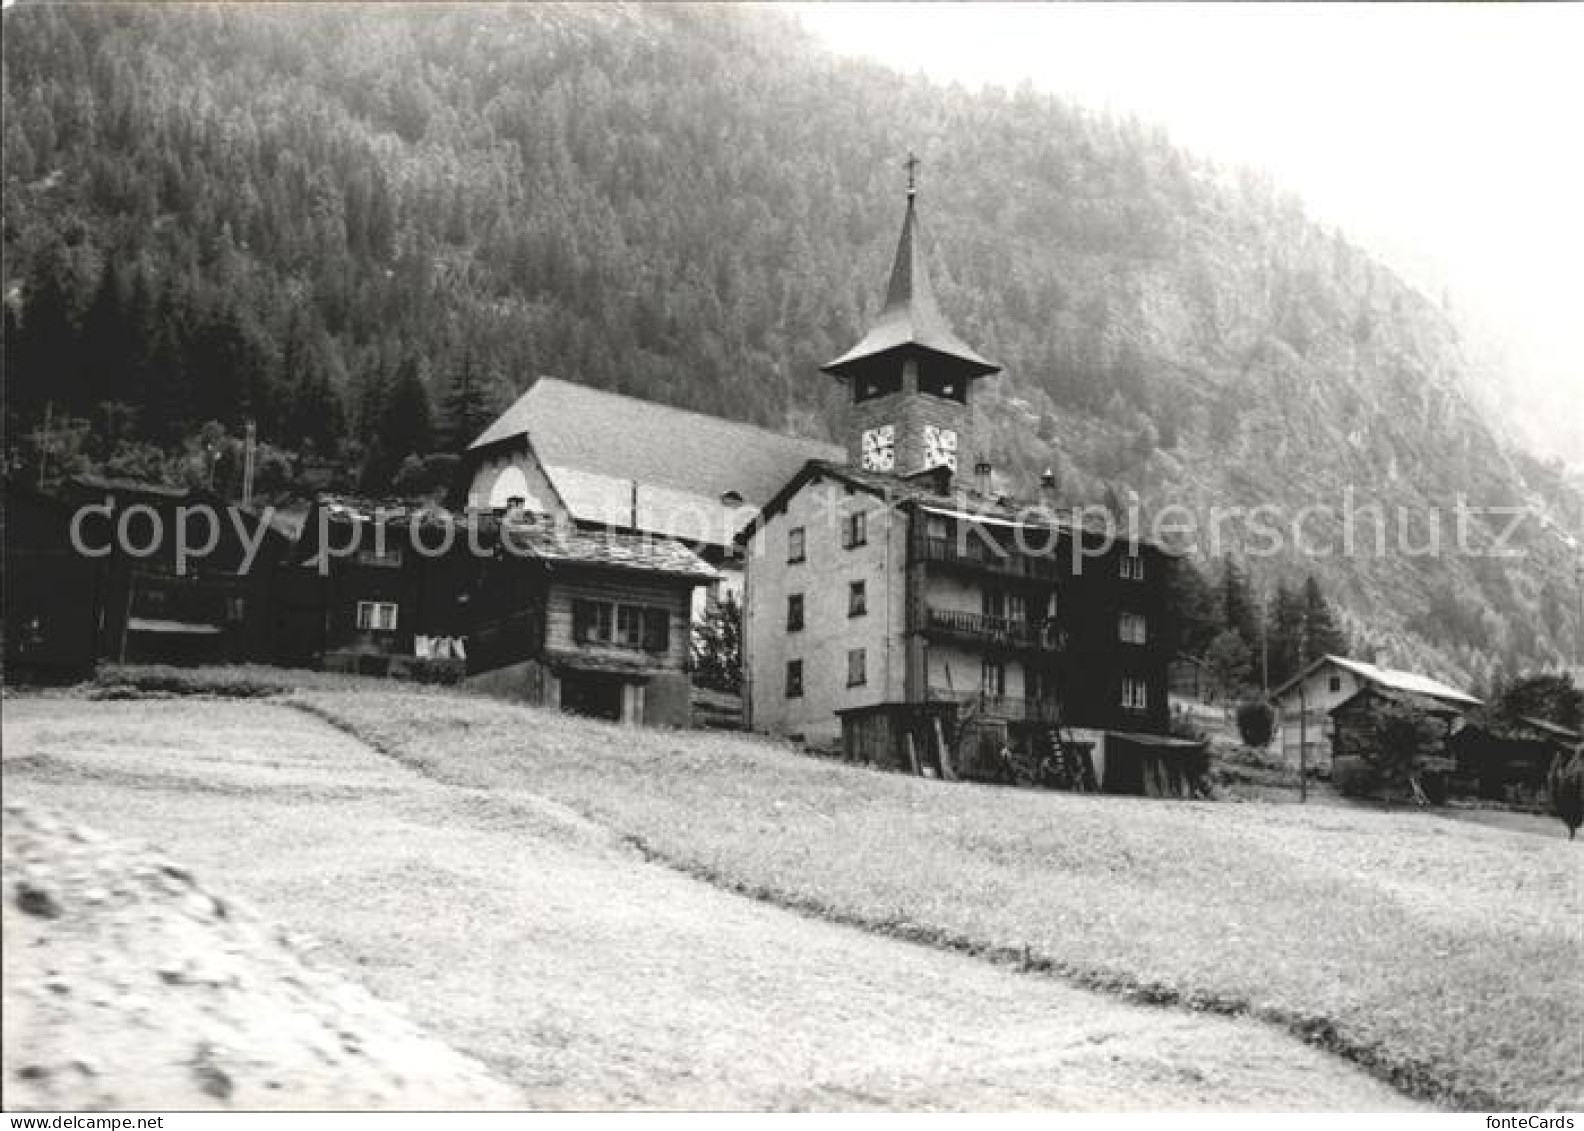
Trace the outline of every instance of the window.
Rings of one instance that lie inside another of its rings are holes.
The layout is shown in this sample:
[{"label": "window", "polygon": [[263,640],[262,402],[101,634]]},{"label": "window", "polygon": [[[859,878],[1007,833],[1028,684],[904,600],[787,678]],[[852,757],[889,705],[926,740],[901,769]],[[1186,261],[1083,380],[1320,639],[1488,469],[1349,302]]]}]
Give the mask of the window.
[{"label": "window", "polygon": [[866,590],[866,580],[850,581],[849,594],[849,608],[848,613],[849,617],[865,616],[867,611]]},{"label": "window", "polygon": [[1120,574],[1122,578],[1143,581],[1145,576],[1144,565],[1144,559],[1135,552],[1129,552],[1120,558]]},{"label": "window", "polygon": [[865,545],[867,541],[867,511],[856,511],[846,516],[844,522],[844,547],[850,549]]},{"label": "window", "polygon": [[943,369],[924,365],[921,370],[918,381],[920,392],[956,401],[960,403],[966,403],[966,382]]},{"label": "window", "polygon": [[853,382],[854,400],[859,403],[900,392],[902,388],[902,378],[899,372],[867,376]]},{"label": "window", "polygon": [[1124,709],[1142,711],[1148,708],[1148,694],[1146,682],[1142,679],[1124,678],[1122,685],[1122,705]]},{"label": "window", "polygon": [[393,631],[397,628],[398,614],[398,604],[389,602],[359,601],[357,605],[357,629],[367,631]]},{"label": "window", "polygon": [[981,593],[981,609],[985,617],[1022,623],[1026,618],[1026,603],[1022,594],[1013,592],[997,587],[987,587]]},{"label": "window", "polygon": [[573,639],[579,643],[611,643],[614,635],[614,607],[611,603],[579,599],[573,599]]},{"label": "window", "polygon": [[948,522],[945,516],[931,514],[926,517],[926,537],[932,541],[943,541],[949,538],[950,532]]},{"label": "window", "polygon": [[355,559],[358,564],[383,568],[398,568],[402,565],[403,557],[401,546],[391,546],[384,544],[383,534],[379,534],[370,548],[361,548],[357,551]]},{"label": "window", "polygon": [[805,561],[805,528],[797,527],[788,531],[788,563],[799,563]]},{"label": "window", "polygon": [[610,644],[621,647],[656,652],[668,652],[670,647],[670,612],[666,609],[583,599],[573,599],[573,638],[578,643]]},{"label": "window", "polygon": [[787,618],[786,627],[788,632],[801,631],[804,626],[804,597],[802,593],[788,595],[787,601]]},{"label": "window", "polygon": [[1143,615],[1130,613],[1123,613],[1120,618],[1119,625],[1119,637],[1123,642],[1140,645],[1146,644],[1148,639],[1147,620]]},{"label": "window", "polygon": [[668,610],[657,608],[645,608],[643,612],[643,647],[646,651],[664,653],[670,651],[670,614]]},{"label": "window", "polygon": [[847,687],[865,686],[866,682],[866,650],[862,648],[848,650],[848,664]]},{"label": "window", "polygon": [[1006,673],[1004,664],[986,659],[982,662],[981,683],[981,693],[987,696],[1000,697],[1005,695],[1006,679]]},{"label": "window", "polygon": [[1329,690],[1333,693],[1339,693],[1342,689],[1342,678],[1338,675],[1332,675],[1329,681]]},{"label": "window", "polygon": [[787,698],[800,698],[803,694],[803,662],[799,660],[787,661],[785,693]]}]

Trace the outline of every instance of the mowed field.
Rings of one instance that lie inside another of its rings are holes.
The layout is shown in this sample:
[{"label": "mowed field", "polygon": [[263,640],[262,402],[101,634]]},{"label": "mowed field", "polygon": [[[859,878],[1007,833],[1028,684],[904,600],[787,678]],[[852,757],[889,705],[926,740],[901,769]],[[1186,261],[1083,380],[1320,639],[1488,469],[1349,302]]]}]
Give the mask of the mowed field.
[{"label": "mowed field", "polygon": [[1580,852],[1568,842],[1415,815],[1078,797],[928,782],[814,760],[772,744],[729,736],[627,730],[456,694],[382,690],[300,693],[292,706],[219,700],[99,702],[22,697],[5,702],[5,783],[8,800],[36,801],[113,832],[153,841],[280,920],[323,939],[325,956],[518,1085],[535,1106],[948,1107],[1384,1107],[1404,1102],[1378,1081],[1448,1104],[1498,1108],[1577,1106],[1580,1095]]}]

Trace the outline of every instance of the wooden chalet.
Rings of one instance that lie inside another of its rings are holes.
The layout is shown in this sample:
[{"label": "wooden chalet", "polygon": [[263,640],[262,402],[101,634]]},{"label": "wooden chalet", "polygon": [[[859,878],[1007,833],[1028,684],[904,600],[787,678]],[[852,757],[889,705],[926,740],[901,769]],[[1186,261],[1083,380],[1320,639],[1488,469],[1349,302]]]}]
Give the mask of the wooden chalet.
[{"label": "wooden chalet", "polygon": [[291,541],[262,516],[204,490],[78,475],[46,494],[7,487],[6,610],[8,660],[20,666],[82,674],[97,660],[183,664],[271,660],[275,645],[271,587],[276,564],[288,555]]},{"label": "wooden chalet", "polygon": [[[6,679],[69,683],[90,674],[100,654],[100,612],[106,569],[102,562],[76,552],[71,535],[72,507],[61,497],[7,481],[4,488],[4,508],[0,513],[4,550],[4,654]],[[83,534],[99,545],[107,538],[103,521],[88,527]]]},{"label": "wooden chalet", "polygon": [[1482,705],[1479,699],[1441,681],[1419,673],[1387,668],[1379,665],[1337,655],[1325,655],[1269,693],[1268,700],[1276,714],[1277,728],[1275,742],[1285,761],[1296,767],[1301,762],[1324,774],[1337,752],[1333,741],[1335,710],[1363,690],[1373,688],[1421,699],[1436,706],[1436,712],[1450,711],[1454,718]]},{"label": "wooden chalet", "polygon": [[1375,713],[1387,705],[1412,710],[1433,724],[1436,731],[1436,741],[1423,760],[1424,787],[1431,800],[1439,802],[1449,790],[1455,765],[1448,746],[1462,720],[1465,707],[1425,693],[1379,683],[1369,683],[1329,711],[1329,732],[1332,767],[1343,759],[1355,759],[1366,763],[1375,761],[1380,753]]},{"label": "wooden chalet", "polygon": [[686,726],[689,720],[689,609],[694,588],[715,581],[716,572],[680,542],[611,531],[595,532],[521,511],[464,512],[326,497],[311,510],[293,560],[291,591],[312,620],[297,616],[299,646],[311,661],[330,669],[459,681],[490,693],[615,721]]}]

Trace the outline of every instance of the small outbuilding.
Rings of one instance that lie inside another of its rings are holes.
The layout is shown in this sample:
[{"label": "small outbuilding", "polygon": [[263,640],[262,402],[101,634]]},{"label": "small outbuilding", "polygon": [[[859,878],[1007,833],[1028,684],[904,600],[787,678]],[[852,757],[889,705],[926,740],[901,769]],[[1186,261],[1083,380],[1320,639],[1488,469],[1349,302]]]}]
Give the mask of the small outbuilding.
[{"label": "small outbuilding", "polygon": [[1482,705],[1479,699],[1442,681],[1419,673],[1393,669],[1341,656],[1322,656],[1269,694],[1269,702],[1276,713],[1278,726],[1276,745],[1286,762],[1294,766],[1304,763],[1312,769],[1325,772],[1335,757],[1345,753],[1335,748],[1333,729],[1335,710],[1367,688],[1421,699],[1457,715]]},{"label": "small outbuilding", "polygon": [[1576,748],[1584,739],[1579,732],[1541,719],[1523,717],[1508,723],[1499,724],[1488,722],[1472,723],[1460,729],[1449,741],[1449,753],[1456,762],[1456,781],[1463,788],[1486,799],[1536,803],[1544,791],[1548,771],[1561,753]]}]

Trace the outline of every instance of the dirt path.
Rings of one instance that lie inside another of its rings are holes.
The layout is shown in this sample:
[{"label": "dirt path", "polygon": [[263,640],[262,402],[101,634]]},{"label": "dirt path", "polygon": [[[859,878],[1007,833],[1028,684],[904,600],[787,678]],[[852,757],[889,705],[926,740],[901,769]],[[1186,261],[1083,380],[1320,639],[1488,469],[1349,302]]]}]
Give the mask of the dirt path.
[{"label": "dirt path", "polygon": [[271,917],[321,941],[321,954],[459,1049],[485,1062],[543,1107],[1225,1109],[1402,1109],[1411,1103],[1359,1071],[1258,1024],[1133,1005],[975,961],[824,924],[724,893],[640,859],[596,828],[533,796],[448,787],[420,778],[325,724],[287,708],[238,702],[92,702],[23,698],[4,703],[4,784],[7,800],[42,805],[119,835],[151,841]]}]

